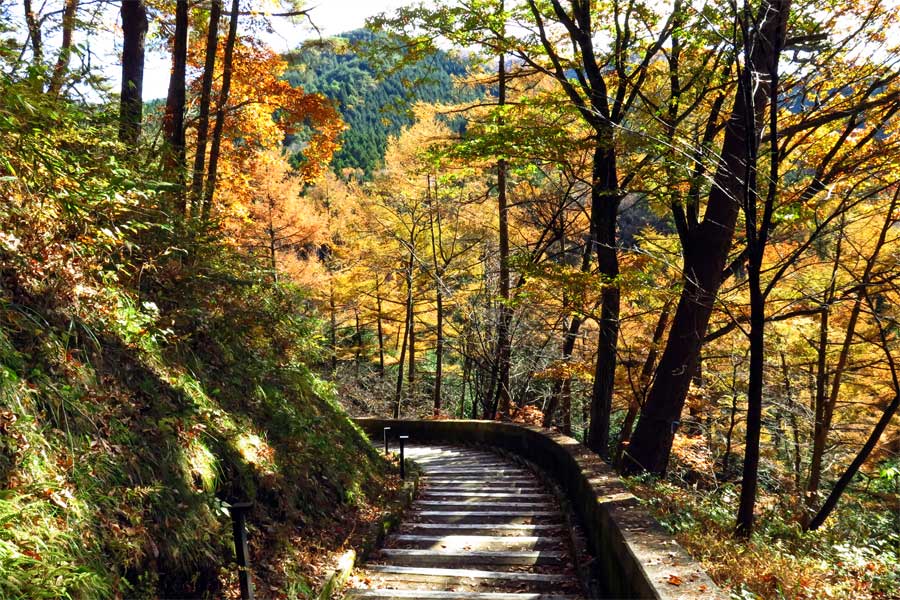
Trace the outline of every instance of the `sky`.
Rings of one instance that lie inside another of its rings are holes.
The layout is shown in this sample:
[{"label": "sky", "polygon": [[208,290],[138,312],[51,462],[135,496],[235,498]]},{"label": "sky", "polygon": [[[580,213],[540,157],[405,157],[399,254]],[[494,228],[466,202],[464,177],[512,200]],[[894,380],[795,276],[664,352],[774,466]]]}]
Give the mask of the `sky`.
[{"label": "sky", "polygon": [[[388,12],[401,6],[411,4],[413,0],[308,0],[306,5],[310,10],[310,17],[321,32],[322,36],[330,36],[362,27],[366,18],[384,12]],[[166,97],[170,68],[170,57],[162,51],[148,52],[145,61],[143,100],[149,100]],[[295,25],[288,19],[274,19],[276,32],[262,37],[276,52],[284,52],[293,49],[303,40],[314,38],[318,35],[305,19]],[[107,40],[96,40],[94,50],[100,59],[114,89],[119,87],[118,52],[113,40],[114,36],[110,33]],[[117,31],[118,10],[108,16],[107,31]]]}]

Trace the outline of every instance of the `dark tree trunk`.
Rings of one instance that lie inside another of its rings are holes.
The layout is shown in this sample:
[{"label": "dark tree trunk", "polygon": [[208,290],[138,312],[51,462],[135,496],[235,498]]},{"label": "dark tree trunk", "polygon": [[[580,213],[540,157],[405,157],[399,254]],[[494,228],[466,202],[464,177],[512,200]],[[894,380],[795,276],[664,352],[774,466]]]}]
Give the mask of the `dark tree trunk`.
[{"label": "dark tree trunk", "polygon": [[436,322],[437,336],[435,354],[435,362],[436,360],[433,396],[433,408],[435,416],[440,415],[442,399],[442,381],[443,359],[444,340],[443,325],[443,304],[441,292],[439,288],[436,295],[437,324]]},{"label": "dark tree trunk", "polygon": [[[736,535],[749,539],[753,529],[755,503],[757,494],[765,369],[765,314],[766,300],[761,282],[763,259],[769,235],[778,189],[780,155],[778,143],[778,108],[779,81],[778,62],[783,44],[782,34],[778,33],[772,40],[773,47],[766,71],[771,89],[769,107],[769,182],[761,218],[758,214],[758,180],[757,139],[748,140],[747,150],[748,162],[744,180],[744,198],[745,232],[747,239],[747,263],[750,294],[750,358],[747,396],[748,400],[747,422],[741,492],[736,524]],[[746,111],[747,130],[757,130],[754,111]],[[746,72],[745,93],[749,104],[753,81]],[[749,44],[744,51],[749,62],[751,52]],[[745,13],[749,18],[750,10],[746,7]]]},{"label": "dark tree trunk", "polygon": [[407,381],[409,400],[415,400],[417,395],[416,392],[416,341],[415,318],[415,305],[412,299],[412,294],[410,294],[409,305],[409,319],[408,328],[409,343],[408,383]]},{"label": "dark tree trunk", "polygon": [[[76,23],[76,16],[78,5],[78,0],[65,0],[62,18],[62,35],[60,50],[51,78],[48,90],[48,94],[55,95],[60,94],[70,60],[72,51],[73,36]],[[122,11],[125,49],[124,47],[123,53],[128,51],[129,36],[137,34],[134,29],[130,31],[126,29],[125,16],[125,5],[130,3],[125,2],[122,7]],[[138,1],[144,19],[143,31],[140,35],[141,75],[143,70],[143,38],[147,28],[146,17],[142,1]],[[123,77],[125,74],[124,55],[123,57]],[[133,21],[131,25],[138,25],[138,21]]]},{"label": "dark tree trunk", "polygon": [[330,283],[329,296],[330,330],[330,344],[331,348],[330,359],[330,367],[333,375],[337,369],[337,322],[336,305],[333,279]]},{"label": "dark tree trunk", "polygon": [[376,316],[378,345],[379,361],[379,376],[383,379],[385,375],[384,350],[383,314],[382,313],[382,299],[380,293],[380,285],[376,277],[376,308],[377,312]]},{"label": "dark tree trunk", "polygon": [[360,323],[359,311],[357,306],[355,309],[355,324],[354,347],[354,357],[355,373],[357,381],[360,379],[360,369],[361,355],[362,337]]},{"label": "dark tree trunk", "polygon": [[[500,303],[497,344],[498,379],[497,386],[499,412],[502,417],[508,417],[511,409],[510,376],[511,343],[509,330],[511,322],[509,254],[508,210],[507,201],[507,162],[502,157],[497,164],[498,207],[499,227],[499,273]],[[506,77],[505,54],[499,56],[498,74],[499,80],[498,106],[504,106],[506,102]],[[499,10],[503,11],[503,2],[501,1]]]},{"label": "dark tree trunk", "polygon": [[[169,146],[168,165],[174,174],[176,183],[181,187],[184,183],[186,164],[186,146],[184,121],[186,100],[186,74],[189,16],[188,0],[176,0],[175,29],[172,44],[172,68],[169,83],[164,121],[165,138]],[[176,212],[183,217],[186,212],[186,197],[184,191],[180,190],[177,195]]]},{"label": "dark tree trunk", "polygon": [[616,220],[620,201],[614,144],[611,130],[606,136],[599,132],[593,158],[591,220],[594,224],[596,251],[599,271],[602,277],[601,306],[597,360],[590,404],[590,423],[586,445],[602,456],[608,457],[610,420],[617,356],[617,345],[619,326],[620,296],[618,281],[619,270],[616,243]]},{"label": "dark tree trunk", "polygon": [[885,409],[881,417],[857,455],[839,479],[821,507],[809,523],[808,530],[816,530],[821,526],[834,509],[841,496],[872,452],[900,405],[900,395],[895,394],[894,398]]},{"label": "dark tree trunk", "polygon": [[192,214],[199,214],[203,197],[203,181],[205,172],[206,156],[206,150],[208,138],[211,89],[214,76],[218,37],[218,28],[222,5],[220,0],[211,0],[211,4],[205,54],[204,70],[201,85],[201,92],[197,130],[196,151],[193,168],[191,190]]},{"label": "dark tree trunk", "polygon": [[404,331],[402,340],[400,346],[400,355],[398,363],[398,372],[395,392],[394,405],[394,419],[400,418],[401,412],[403,381],[407,347],[407,340],[411,337],[413,304],[412,299],[412,274],[414,263],[414,243],[415,236],[414,231],[411,234],[408,262],[406,268],[406,282],[407,290]]},{"label": "dark tree trunk", "polygon": [[216,119],[212,136],[207,177],[202,206],[202,219],[209,218],[216,187],[217,169],[222,137],[226,115],[232,76],[234,47],[236,42],[239,11],[239,0],[233,0],[230,17],[229,29],[225,44],[223,59],[223,72],[221,88],[217,106]]},{"label": "dark tree trunk", "polygon": [[136,145],[141,131],[143,100],[142,95],[145,50],[145,38],[148,28],[147,12],[143,0],[122,1],[121,12],[123,33],[122,78],[120,101],[119,130],[119,140],[130,146]]},{"label": "dark tree trunk", "polygon": [[[661,357],[654,382],[648,395],[623,463],[624,472],[631,474],[645,471],[663,475],[667,467],[673,439],[699,356],[732,241],[739,209],[745,199],[740,175],[746,172],[748,143],[758,147],[761,118],[771,97],[771,82],[763,78],[757,80],[752,94],[744,90],[745,77],[741,76],[731,115],[725,127],[721,157],[702,222],[692,224],[683,236],[684,285],[676,310],[666,347]],[[778,39],[783,39],[791,0],[768,0],[760,9],[765,16],[754,41],[751,61],[744,69],[755,72],[766,72],[773,61]],[[747,119],[749,111],[756,111],[756,119]],[[756,123],[756,130],[748,130],[747,122]],[[748,105],[747,98],[752,98],[752,105]]]}]

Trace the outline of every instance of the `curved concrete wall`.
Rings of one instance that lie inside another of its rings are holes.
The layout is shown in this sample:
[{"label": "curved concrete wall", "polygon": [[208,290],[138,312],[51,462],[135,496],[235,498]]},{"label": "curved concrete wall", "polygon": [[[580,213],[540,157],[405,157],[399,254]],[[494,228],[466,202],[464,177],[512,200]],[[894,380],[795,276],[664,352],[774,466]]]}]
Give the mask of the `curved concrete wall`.
[{"label": "curved concrete wall", "polygon": [[392,435],[409,434],[411,443],[439,441],[490,445],[517,454],[538,466],[557,481],[571,502],[586,533],[590,549],[595,558],[592,569],[604,588],[606,598],[651,598],[665,600],[710,598],[723,600],[727,597],[692,558],[677,543],[639,504],[608,465],[594,453],[574,439],[549,430],[509,423],[463,420],[397,420],[373,418],[357,418],[356,423],[375,440],[381,439],[383,427],[391,427]]}]

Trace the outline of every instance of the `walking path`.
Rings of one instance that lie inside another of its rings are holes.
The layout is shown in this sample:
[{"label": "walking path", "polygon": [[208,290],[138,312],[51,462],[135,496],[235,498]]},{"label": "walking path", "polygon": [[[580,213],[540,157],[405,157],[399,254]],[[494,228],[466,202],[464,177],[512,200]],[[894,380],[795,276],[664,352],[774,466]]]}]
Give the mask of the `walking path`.
[{"label": "walking path", "polygon": [[571,556],[568,530],[555,498],[530,470],[492,452],[462,447],[430,445],[409,447],[406,455],[423,468],[418,498],[399,530],[388,537],[384,546],[356,575],[362,586],[348,591],[346,598],[474,600],[579,600],[583,598]]}]

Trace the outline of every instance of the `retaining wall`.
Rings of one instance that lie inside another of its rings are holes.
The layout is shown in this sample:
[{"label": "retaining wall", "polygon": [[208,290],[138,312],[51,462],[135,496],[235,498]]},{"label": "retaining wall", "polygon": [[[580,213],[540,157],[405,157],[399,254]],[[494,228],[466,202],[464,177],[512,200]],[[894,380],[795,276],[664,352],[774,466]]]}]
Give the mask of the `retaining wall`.
[{"label": "retaining wall", "polygon": [[411,442],[449,442],[490,445],[517,454],[538,466],[557,481],[569,499],[587,535],[589,548],[595,559],[591,567],[609,599],[629,598],[670,600],[683,599],[726,599],[727,595],[717,588],[710,578],[684,550],[640,505],[609,466],[594,453],[574,439],[546,429],[509,423],[468,420],[398,420],[374,418],[356,418],[356,423],[375,440],[380,440],[385,427],[391,427],[392,435],[408,434]]}]

